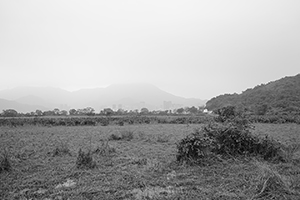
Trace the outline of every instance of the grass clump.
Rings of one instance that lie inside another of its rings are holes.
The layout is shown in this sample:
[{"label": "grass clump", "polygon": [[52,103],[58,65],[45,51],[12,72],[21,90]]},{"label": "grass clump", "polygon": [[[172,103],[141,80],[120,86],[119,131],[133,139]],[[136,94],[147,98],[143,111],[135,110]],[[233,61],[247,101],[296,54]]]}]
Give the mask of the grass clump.
[{"label": "grass clump", "polygon": [[76,167],[79,169],[92,169],[96,167],[96,163],[93,159],[91,151],[89,151],[86,153],[80,149],[79,150],[76,162]]},{"label": "grass clump", "polygon": [[131,140],[134,138],[134,135],[132,130],[122,130],[121,132],[121,136],[122,140],[130,141]]},{"label": "grass clump", "polygon": [[123,138],[119,135],[113,134],[111,134],[108,139],[109,140],[120,140]]},{"label": "grass clump", "polygon": [[53,157],[58,156],[70,155],[71,157],[71,152],[67,143],[62,143],[62,142],[58,144],[53,151],[52,154]]},{"label": "grass clump", "polygon": [[8,153],[6,151],[1,155],[0,160],[0,173],[4,172],[5,171],[10,171],[12,167],[10,161]]},{"label": "grass clump", "polygon": [[131,130],[127,130],[125,129],[119,132],[121,133],[118,134],[111,134],[108,139],[109,140],[120,140],[131,141],[134,137],[134,132]]},{"label": "grass clump", "polygon": [[262,138],[252,134],[250,130],[254,128],[244,115],[240,113],[235,113],[232,107],[228,107],[226,111],[225,107],[218,113],[222,116],[216,117],[216,121],[204,126],[201,130],[197,130],[193,133],[180,141],[177,145],[178,152],[177,155],[177,160],[180,161],[203,160],[209,157],[215,157],[219,155],[226,157],[251,156],[259,156],[266,160],[284,161],[283,154],[283,145],[267,136]]},{"label": "grass clump", "polygon": [[101,141],[101,143],[98,147],[97,145],[97,148],[92,152],[103,156],[111,155],[109,154],[116,153],[116,149],[112,147],[108,144],[108,140],[104,140],[106,141]]}]

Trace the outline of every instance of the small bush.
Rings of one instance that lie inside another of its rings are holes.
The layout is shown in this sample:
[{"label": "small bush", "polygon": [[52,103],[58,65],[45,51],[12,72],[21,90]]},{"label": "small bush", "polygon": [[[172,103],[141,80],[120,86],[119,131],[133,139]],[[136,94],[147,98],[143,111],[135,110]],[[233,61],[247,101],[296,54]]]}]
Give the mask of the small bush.
[{"label": "small bush", "polygon": [[9,157],[7,152],[5,151],[0,158],[0,173],[1,173],[5,171],[10,171],[12,167],[11,166]]},{"label": "small bush", "polygon": [[76,167],[79,169],[92,169],[96,167],[96,163],[97,162],[93,161],[93,158],[91,152],[89,151],[86,153],[80,149],[79,150],[76,162]]}]

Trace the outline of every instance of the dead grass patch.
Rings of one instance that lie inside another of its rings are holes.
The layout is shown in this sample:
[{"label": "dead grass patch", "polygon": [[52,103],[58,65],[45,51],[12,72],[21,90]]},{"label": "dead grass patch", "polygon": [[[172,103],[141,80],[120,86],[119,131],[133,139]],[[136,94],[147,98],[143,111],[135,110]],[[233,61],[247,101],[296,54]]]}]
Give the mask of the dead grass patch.
[{"label": "dead grass patch", "polygon": [[259,184],[257,188],[258,193],[254,195],[251,199],[253,200],[256,199],[256,200],[261,199],[294,199],[296,200],[296,195],[298,200],[300,193],[297,192],[291,188],[292,184],[291,185],[291,180],[289,177],[279,174],[276,169],[274,169],[266,164],[267,163],[256,162],[256,164],[258,168],[260,173],[259,176]]}]

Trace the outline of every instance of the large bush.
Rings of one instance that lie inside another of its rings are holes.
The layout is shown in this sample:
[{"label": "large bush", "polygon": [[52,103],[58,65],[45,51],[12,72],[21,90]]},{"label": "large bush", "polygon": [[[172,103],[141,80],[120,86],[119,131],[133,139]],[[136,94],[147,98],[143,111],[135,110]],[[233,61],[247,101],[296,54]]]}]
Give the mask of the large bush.
[{"label": "large bush", "polygon": [[259,156],[266,160],[282,160],[282,145],[278,142],[266,136],[263,138],[252,134],[251,131],[254,127],[242,113],[237,113],[233,107],[227,107],[219,111],[219,117],[217,117],[215,122],[210,123],[201,129],[196,131],[180,141],[177,145],[178,152],[177,157],[177,161],[196,161],[196,160],[200,161],[209,157],[220,155],[224,157],[251,156]]}]

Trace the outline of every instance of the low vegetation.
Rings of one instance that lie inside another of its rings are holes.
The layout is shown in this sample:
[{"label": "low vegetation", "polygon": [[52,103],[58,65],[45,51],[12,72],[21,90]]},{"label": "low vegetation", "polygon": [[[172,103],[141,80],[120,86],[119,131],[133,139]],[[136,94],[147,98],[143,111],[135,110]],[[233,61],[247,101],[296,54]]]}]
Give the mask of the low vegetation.
[{"label": "low vegetation", "polygon": [[29,125],[50,127],[55,126],[99,126],[118,125],[120,126],[138,124],[201,124],[209,121],[213,118],[210,115],[194,116],[150,116],[128,115],[122,116],[108,116],[110,117],[102,116],[95,116],[87,117],[83,116],[73,117],[31,117],[33,118],[27,117],[3,118],[0,118],[0,127],[6,126],[11,127],[16,127]]},{"label": "low vegetation", "polygon": [[[203,124],[169,124],[151,123],[147,124],[133,123],[126,123],[122,126],[112,120],[108,126],[17,126],[13,128],[6,126],[0,128],[0,146],[9,150],[8,161],[12,170],[7,170],[0,172],[0,199],[40,199],[44,200],[67,199],[132,199],[136,200],[151,199],[184,199],[188,200],[197,199],[214,199],[245,200],[280,199],[298,200],[300,196],[300,149],[299,124],[253,124],[243,116],[225,109],[216,120]],[[163,117],[159,120],[173,120],[174,118]]]}]

